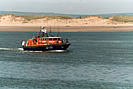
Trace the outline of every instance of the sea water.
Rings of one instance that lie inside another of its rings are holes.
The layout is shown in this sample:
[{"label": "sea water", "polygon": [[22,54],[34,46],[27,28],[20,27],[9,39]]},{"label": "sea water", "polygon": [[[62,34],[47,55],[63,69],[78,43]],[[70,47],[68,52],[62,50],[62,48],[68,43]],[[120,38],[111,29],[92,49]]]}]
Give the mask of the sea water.
[{"label": "sea water", "polygon": [[133,89],[133,32],[71,32],[61,33],[59,34],[65,38],[68,38],[71,43],[71,45],[66,52],[33,52],[23,51],[21,46],[21,42],[30,38],[37,32],[0,32],[0,89]]}]

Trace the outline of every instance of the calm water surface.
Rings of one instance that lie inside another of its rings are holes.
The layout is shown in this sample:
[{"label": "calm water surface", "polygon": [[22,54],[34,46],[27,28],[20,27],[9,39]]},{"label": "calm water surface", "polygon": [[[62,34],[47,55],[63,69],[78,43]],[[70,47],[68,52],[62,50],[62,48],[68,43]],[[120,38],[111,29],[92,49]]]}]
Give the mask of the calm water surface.
[{"label": "calm water surface", "polygon": [[77,32],[73,32],[61,33],[61,36],[67,37],[68,36],[71,43],[72,44],[67,52],[63,53],[36,52],[25,52],[21,50],[21,42],[30,38],[33,36],[33,32],[0,32],[0,89],[133,89],[133,32],[118,32],[114,33],[100,32],[99,33],[95,32],[87,32],[83,33]]}]

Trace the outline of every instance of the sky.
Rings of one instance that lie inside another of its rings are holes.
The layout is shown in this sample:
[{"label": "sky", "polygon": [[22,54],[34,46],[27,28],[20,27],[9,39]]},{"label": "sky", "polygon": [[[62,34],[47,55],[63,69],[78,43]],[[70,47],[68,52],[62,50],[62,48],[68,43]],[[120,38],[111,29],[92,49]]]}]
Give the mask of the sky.
[{"label": "sky", "polygon": [[13,11],[30,12],[52,12],[56,13],[73,14],[89,14],[89,15],[93,14],[97,14],[114,13],[133,13],[133,0],[1,0],[0,3],[0,11]]}]

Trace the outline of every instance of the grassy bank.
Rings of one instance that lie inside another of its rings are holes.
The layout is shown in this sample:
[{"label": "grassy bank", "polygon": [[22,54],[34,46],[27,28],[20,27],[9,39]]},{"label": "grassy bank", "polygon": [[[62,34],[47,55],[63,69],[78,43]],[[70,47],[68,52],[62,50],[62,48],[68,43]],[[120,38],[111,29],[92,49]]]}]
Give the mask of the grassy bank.
[{"label": "grassy bank", "polygon": [[133,16],[113,16],[108,18],[112,19],[110,20],[121,22],[133,22]]},{"label": "grassy bank", "polygon": [[[67,16],[48,16],[34,15],[24,15],[23,17],[28,20],[39,19],[43,18],[54,19],[73,19],[73,17]],[[105,19],[109,19],[113,21],[122,22],[133,22],[133,16],[110,16],[112,17],[104,18]],[[84,18],[88,18],[86,17],[75,17],[78,18],[83,19]],[[97,16],[100,18],[103,18],[99,16]],[[87,16],[90,17],[92,16]]]},{"label": "grassy bank", "polygon": [[52,19],[72,19],[72,17],[66,16],[47,16],[35,15],[24,15],[23,17],[28,20],[39,19],[45,18]]}]

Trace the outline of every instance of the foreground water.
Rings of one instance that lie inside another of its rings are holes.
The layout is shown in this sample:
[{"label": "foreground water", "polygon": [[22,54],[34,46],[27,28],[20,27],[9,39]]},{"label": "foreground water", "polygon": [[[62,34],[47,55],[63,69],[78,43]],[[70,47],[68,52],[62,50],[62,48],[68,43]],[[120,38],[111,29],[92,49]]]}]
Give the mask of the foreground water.
[{"label": "foreground water", "polygon": [[40,52],[26,52],[21,49],[21,44],[22,40],[30,39],[33,35],[32,32],[0,32],[0,89],[133,89],[133,32],[121,33],[122,32],[112,33],[108,33],[102,32],[98,33],[94,32],[82,33],[79,32],[75,33],[74,32],[70,33],[61,33],[61,36],[67,37],[68,36],[70,41],[72,44],[67,52],[62,53]]}]

